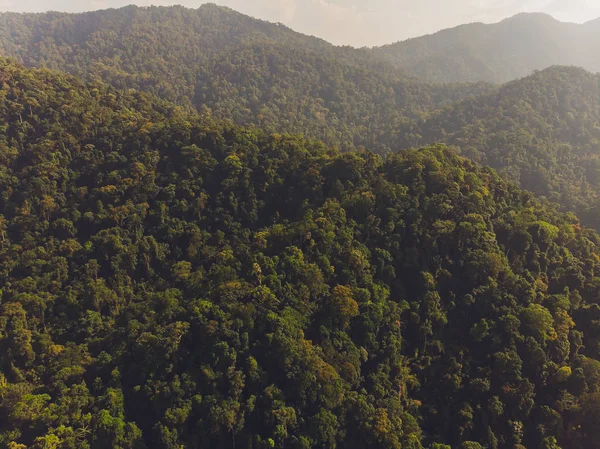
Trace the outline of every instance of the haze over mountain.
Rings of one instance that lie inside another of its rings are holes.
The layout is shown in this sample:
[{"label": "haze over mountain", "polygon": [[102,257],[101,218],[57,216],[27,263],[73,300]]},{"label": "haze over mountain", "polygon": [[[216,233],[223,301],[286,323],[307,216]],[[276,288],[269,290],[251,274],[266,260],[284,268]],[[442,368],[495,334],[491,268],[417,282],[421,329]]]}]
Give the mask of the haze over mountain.
[{"label": "haze over mountain", "polygon": [[546,14],[520,14],[496,24],[473,23],[442,31],[435,34],[421,37],[374,49],[374,52],[392,62],[407,72],[422,79],[437,82],[454,82],[483,81],[501,83],[528,75],[535,70],[544,69],[554,65],[572,65],[581,67],[593,72],[600,72],[600,19],[581,24],[561,22]]},{"label": "haze over mountain", "polygon": [[[577,210],[587,225],[600,226],[596,205],[600,192],[600,177],[596,173],[599,122],[597,78],[581,70],[554,68],[498,89],[486,84],[436,85],[408,77],[371,51],[337,47],[278,25],[256,20],[220,6],[206,5],[196,10],[181,8],[127,8],[74,15],[59,13],[30,15],[4,14],[0,16],[0,51],[32,66],[40,65],[65,70],[89,80],[102,80],[116,87],[145,90],[177,104],[246,126],[253,125],[275,132],[297,132],[349,150],[365,146],[379,153],[439,142],[461,146],[462,153],[500,170],[505,176],[527,188],[562,204],[565,210]],[[522,15],[504,22],[525,31],[531,21],[555,25],[556,21],[545,16]],[[486,25],[464,26],[464,30],[485,29]]]},{"label": "haze over mountain", "polygon": [[416,80],[365,50],[336,47],[321,40],[296,33],[285,27],[257,20],[216,5],[205,5],[196,10],[179,7],[127,8],[80,14],[0,14],[0,54],[13,57],[29,66],[43,66],[66,71],[89,80],[103,80],[118,88],[133,88],[144,90],[181,105],[210,111],[214,116],[244,125],[256,125],[280,132],[300,132],[348,150],[366,146],[380,152],[392,150],[396,132],[402,126],[420,119],[429,111],[470,95],[487,91],[488,85],[438,86]]},{"label": "haze over mountain", "polygon": [[[366,2],[362,0],[217,0],[218,3],[254,17],[275,22],[280,22],[298,31],[323,38],[338,45],[350,45],[358,47],[383,45],[436,32],[462,24],[479,22],[494,23],[521,12],[545,12],[562,21],[582,23],[600,17],[600,3],[595,0],[487,0],[483,1],[465,0],[370,0]],[[0,0],[0,11],[27,12],[44,12],[48,11],[79,12],[123,7],[133,3],[139,6],[164,6],[180,4],[192,8],[198,8],[206,0]]]},{"label": "haze over mountain", "polygon": [[495,168],[507,178],[527,189],[561,204],[567,209],[576,211],[587,225],[600,227],[600,84],[600,75],[595,75],[578,68],[557,66],[539,72],[529,77],[511,82],[501,87],[495,92],[462,101],[431,114],[415,129],[411,127],[407,132],[399,131],[398,136],[421,136],[415,141],[405,141],[401,147],[420,146],[440,141],[456,146],[462,154],[478,162]]},{"label": "haze over mountain", "polygon": [[[206,5],[196,10],[181,8],[127,8],[74,15],[59,13],[35,15],[4,14],[0,16],[0,51],[32,66],[43,65],[68,71],[89,80],[103,80],[118,88],[133,88],[144,90],[186,107],[246,126],[253,125],[275,132],[298,132],[347,150],[364,146],[380,153],[439,142],[461,146],[462,153],[502,171],[510,180],[562,204],[565,210],[577,210],[586,224],[600,227],[596,206],[600,192],[600,178],[596,173],[599,118],[597,78],[581,70],[554,68],[499,89],[485,84],[437,85],[411,78],[367,50],[337,47],[278,25],[256,20],[220,6]],[[555,24],[549,17],[522,15],[506,22],[525,31],[530,21]]]}]

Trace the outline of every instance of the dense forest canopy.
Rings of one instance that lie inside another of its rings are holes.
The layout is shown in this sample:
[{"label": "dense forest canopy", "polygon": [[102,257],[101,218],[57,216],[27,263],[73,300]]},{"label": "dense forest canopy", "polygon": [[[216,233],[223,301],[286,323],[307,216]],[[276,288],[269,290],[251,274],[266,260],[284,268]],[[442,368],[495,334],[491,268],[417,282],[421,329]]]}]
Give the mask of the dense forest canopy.
[{"label": "dense forest canopy", "polygon": [[99,82],[87,83],[43,69],[34,70],[0,59],[0,446],[13,449],[70,448],[342,448],[517,449],[600,448],[597,436],[600,420],[600,235],[581,227],[573,214],[564,215],[506,181],[489,168],[483,168],[442,146],[378,156],[368,151],[341,153],[315,140],[242,128],[199,116],[135,90],[118,91]]},{"label": "dense forest canopy", "polygon": [[213,5],[193,10],[181,7],[124,8],[80,14],[0,14],[0,54],[14,59],[0,59],[0,449],[274,449],[595,449],[600,447],[600,235],[579,223],[600,229],[600,76],[575,67],[551,67],[507,84],[432,84],[436,81],[505,81],[554,64],[575,64],[597,71],[598,22],[582,25],[562,24],[542,15],[522,15],[491,26],[476,24],[379,49],[341,47]]},{"label": "dense forest canopy", "polygon": [[600,72],[600,19],[583,24],[560,22],[548,15],[536,13],[523,13],[496,24],[473,23],[441,31],[437,33],[373,49],[375,54],[395,64],[411,75],[433,82],[461,82],[484,81],[494,83],[503,83],[529,75],[532,71],[544,69],[554,65],[575,65],[593,72]]}]

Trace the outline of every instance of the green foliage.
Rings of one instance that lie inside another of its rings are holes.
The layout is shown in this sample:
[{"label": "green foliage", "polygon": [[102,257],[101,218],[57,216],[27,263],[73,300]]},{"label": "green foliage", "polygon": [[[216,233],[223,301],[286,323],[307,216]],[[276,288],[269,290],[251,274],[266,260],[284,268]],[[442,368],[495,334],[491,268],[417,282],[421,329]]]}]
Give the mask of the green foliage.
[{"label": "green foliage", "polygon": [[[342,150],[367,148],[379,154],[443,142],[477,162],[495,168],[509,180],[578,214],[583,224],[600,230],[600,157],[600,77],[572,67],[554,67],[498,88],[483,84],[455,84],[435,85],[408,77],[407,72],[435,71],[434,80],[471,79],[509,80],[555,64],[576,64],[571,58],[598,52],[582,52],[583,43],[573,36],[584,29],[585,41],[593,45],[600,39],[589,38],[599,28],[596,22],[569,30],[569,40],[578,42],[577,51],[563,49],[564,33],[570,25],[560,24],[544,16],[519,16],[496,25],[472,25],[373,51],[333,46],[321,40],[298,34],[283,26],[259,21],[216,5],[205,5],[195,10],[178,7],[131,7],[80,14],[0,14],[0,52],[29,65],[64,70],[90,81],[102,80],[118,88],[144,90],[189,110],[196,109],[203,114],[279,133],[292,132],[319,139]],[[556,231],[532,224],[533,228],[515,237],[515,245],[528,245],[528,233]],[[240,169],[236,153],[222,164],[232,175]],[[396,53],[405,47],[407,59],[398,55],[402,71],[384,59]],[[40,213],[48,215],[56,206],[48,196]],[[23,110],[34,108],[39,99],[30,97]],[[356,197],[356,207],[368,206],[368,199]],[[503,42],[498,51],[488,49],[492,42]],[[543,52],[523,45],[524,39],[534,47],[544,45]],[[590,69],[600,70],[593,57]],[[189,146],[190,158],[196,148]],[[0,219],[0,239],[4,231]]]},{"label": "green foliage", "polygon": [[[401,146],[414,146],[442,142],[455,147],[462,155],[498,170],[505,178],[518,184],[523,188],[561,204],[565,210],[577,212],[585,225],[600,229],[600,211],[597,205],[600,198],[600,177],[597,169],[600,165],[600,77],[573,67],[553,67],[501,87],[494,93],[462,101],[428,116],[418,127],[417,133],[421,138],[416,141],[407,138]],[[540,233],[551,239],[559,230],[542,221],[531,225],[527,232],[532,235]],[[408,136],[416,132],[412,125],[402,134]],[[527,245],[528,235],[519,236],[522,245]]]},{"label": "green foliage", "polygon": [[523,311],[521,321],[525,328],[525,333],[530,333],[539,340],[545,340],[546,338],[550,338],[555,334],[553,327],[554,320],[550,312],[542,306],[537,304],[532,304]]},{"label": "green foliage", "polygon": [[316,141],[285,134],[265,134],[185,113],[182,109],[133,91],[119,92],[100,83],[85,85],[73,78],[0,61],[0,122],[6,129],[0,137],[0,286],[0,446],[12,448],[316,448],[529,447],[595,447],[600,368],[598,281],[600,237],[550,206],[442,146],[391,154],[385,159],[366,151],[342,154]]},{"label": "green foliage", "polygon": [[482,84],[438,86],[420,82],[367,51],[331,45],[321,40],[296,33],[284,26],[260,21],[212,4],[206,4],[195,10],[178,6],[140,8],[135,6],[80,14],[0,14],[0,55],[12,57],[29,66],[40,66],[66,71],[88,80],[102,80],[120,89],[133,88],[151,93],[189,109],[193,109],[243,125],[255,125],[273,132],[299,132],[343,149],[356,149],[364,146],[381,153],[397,149],[398,129],[414,125],[427,113],[462,98],[488,91],[490,87]]}]

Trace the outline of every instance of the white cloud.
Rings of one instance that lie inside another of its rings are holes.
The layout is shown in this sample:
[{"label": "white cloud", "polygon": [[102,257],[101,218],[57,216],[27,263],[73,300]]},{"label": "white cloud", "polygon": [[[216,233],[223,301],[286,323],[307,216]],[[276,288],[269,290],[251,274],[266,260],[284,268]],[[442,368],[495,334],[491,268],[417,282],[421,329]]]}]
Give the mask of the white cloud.
[{"label": "white cloud", "polygon": [[555,0],[545,7],[544,10],[561,20],[579,22],[584,22],[594,18],[600,17],[600,1],[596,0]]}]

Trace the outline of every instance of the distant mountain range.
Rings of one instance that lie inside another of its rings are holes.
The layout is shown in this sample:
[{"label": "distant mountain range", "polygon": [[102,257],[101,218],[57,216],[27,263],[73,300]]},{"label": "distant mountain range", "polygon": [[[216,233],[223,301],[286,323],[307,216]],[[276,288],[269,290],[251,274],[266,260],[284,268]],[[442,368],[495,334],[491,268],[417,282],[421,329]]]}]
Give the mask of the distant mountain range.
[{"label": "distant mountain range", "polygon": [[[487,83],[460,83],[438,84],[406,74],[418,72],[419,64],[390,62],[391,51],[404,45],[436,47],[448,58],[446,64],[438,60],[440,78],[451,79],[459,66],[467,79],[500,76],[500,71],[484,70],[485,65],[450,57],[450,50],[442,52],[442,43],[459,51],[468,41],[471,46],[497,45],[497,51],[480,51],[498,66],[511,55],[510,47],[519,48],[523,63],[504,67],[507,79],[512,69],[515,76],[543,66],[545,56],[559,63],[561,54],[572,59],[578,55],[566,49],[576,38],[559,40],[553,29],[589,32],[599,28],[593,23],[583,25],[563,24],[543,14],[520,15],[495,25],[474,24],[385,48],[371,50],[337,47],[319,39],[300,34],[283,26],[258,20],[209,3],[195,10],[179,7],[131,7],[80,14],[0,14],[0,52],[31,66],[44,66],[69,72],[92,82],[100,80],[122,90],[131,88],[149,92],[182,107],[247,126],[255,126],[276,133],[300,133],[348,151],[364,147],[380,153],[443,142],[453,145],[470,158],[499,170],[509,179],[580,214],[586,224],[600,227],[600,214],[595,206],[600,196],[600,99],[599,78],[579,68],[553,67],[499,88]],[[537,52],[537,60],[523,56],[537,45],[545,45],[547,52]],[[553,41],[543,41],[546,35],[555,37]],[[589,38],[590,47],[600,41]]]},{"label": "distant mountain range", "polygon": [[[42,65],[71,72],[81,76],[95,69],[104,71],[103,77],[119,78],[117,86],[147,87],[157,83],[156,77],[166,70],[172,79],[170,85],[160,85],[161,92],[181,101],[184,96],[192,97],[193,93],[175,85],[184,79],[188,86],[212,58],[221,59],[224,53],[243,46],[270,44],[317,52],[350,64],[369,66],[379,72],[387,72],[392,67],[405,77],[413,76],[427,82],[476,82],[503,83],[555,65],[574,65],[595,73],[600,71],[600,18],[583,24],[561,22],[544,13],[523,13],[494,24],[472,23],[420,37],[372,49],[357,49],[334,46],[321,39],[298,33],[282,25],[259,20],[213,4],[205,4],[194,10],[179,6],[142,8],[134,6],[79,14],[56,13],[40,14],[0,13],[0,54],[13,57],[28,65]],[[140,67],[146,75],[143,82],[132,79],[140,76]]]},{"label": "distant mountain range", "polygon": [[102,80],[120,89],[132,88],[148,92],[187,108],[194,108],[243,125],[254,125],[274,131],[303,133],[347,150],[364,146],[379,152],[393,150],[397,137],[397,130],[421,119],[429,112],[471,95],[487,91],[491,87],[484,84],[440,86],[418,80],[367,50],[333,46],[325,41],[297,33],[283,26],[254,19],[227,8],[206,4],[195,10],[179,7],[131,7],[80,14],[51,13],[47,14],[0,14],[0,55],[10,56],[29,66],[42,66],[67,72],[87,80]]},{"label": "distant mountain range", "polygon": [[561,22],[546,14],[536,13],[523,13],[495,24],[475,23],[441,31],[437,33],[377,48],[372,51],[413,75],[429,81],[442,82],[458,82],[481,81],[500,83],[528,75],[533,71],[543,69],[553,65],[576,65],[593,72],[600,72],[600,19],[581,24]]}]

